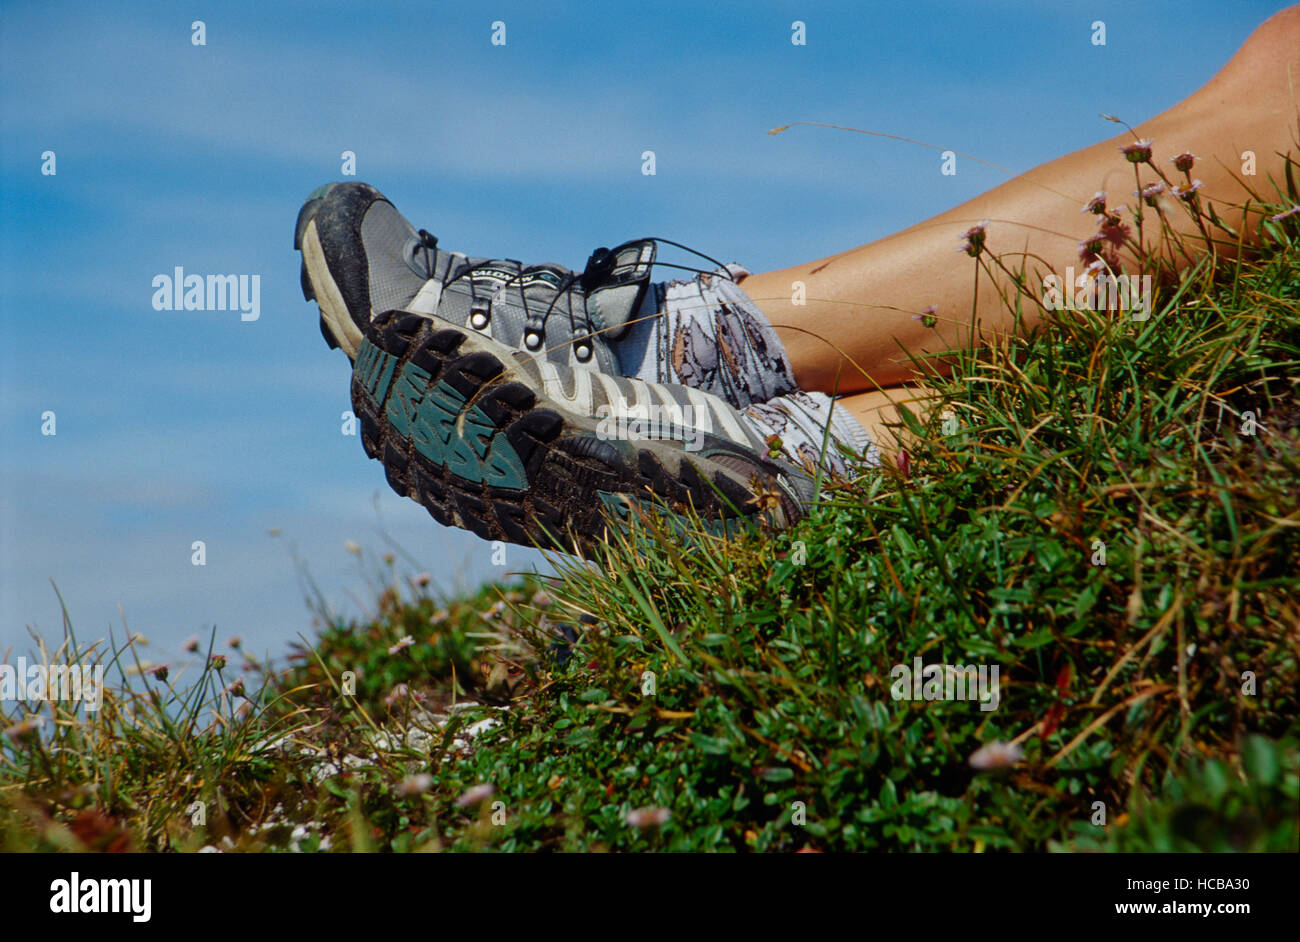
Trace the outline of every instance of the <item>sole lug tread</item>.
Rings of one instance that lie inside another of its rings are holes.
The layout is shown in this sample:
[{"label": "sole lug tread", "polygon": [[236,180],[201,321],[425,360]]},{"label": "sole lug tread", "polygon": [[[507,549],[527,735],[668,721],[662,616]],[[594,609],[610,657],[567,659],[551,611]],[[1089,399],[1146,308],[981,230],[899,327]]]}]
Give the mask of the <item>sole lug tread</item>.
[{"label": "sole lug tread", "polygon": [[457,491],[454,496],[457,510],[465,527],[484,539],[494,540],[497,536],[492,525],[495,521],[494,516],[485,501],[474,495],[461,491]]},{"label": "sole lug tread", "polygon": [[427,346],[445,355],[452,355],[463,343],[466,337],[457,331],[448,329],[433,330],[425,342]]},{"label": "sole lug tread", "polygon": [[[661,501],[681,510],[690,505],[702,516],[725,511],[712,485],[693,460],[685,460],[671,473],[654,450],[640,447],[634,451],[597,438],[588,426],[570,425],[563,414],[547,407],[534,390],[514,380],[496,381],[504,372],[502,361],[455,329],[439,329],[430,317],[393,310],[376,319],[357,352],[352,391],[366,454],[382,461],[392,490],[421,504],[440,524],[461,526],[485,539],[548,546],[571,552],[581,546],[603,537],[607,508],[621,502],[646,507]],[[742,484],[720,471],[711,476],[720,490],[740,505],[749,497]]]}]

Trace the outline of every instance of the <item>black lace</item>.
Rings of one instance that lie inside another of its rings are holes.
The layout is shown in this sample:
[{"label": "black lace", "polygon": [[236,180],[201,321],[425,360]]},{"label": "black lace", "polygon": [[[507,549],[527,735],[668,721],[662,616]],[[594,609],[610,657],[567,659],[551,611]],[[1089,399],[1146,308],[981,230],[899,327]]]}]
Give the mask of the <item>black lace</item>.
[{"label": "black lace", "polygon": [[[725,265],[716,259],[673,240],[659,237],[646,237],[627,241],[614,249],[598,248],[591,255],[584,270],[580,273],[569,271],[562,275],[554,295],[539,318],[529,310],[527,296],[521,287],[520,299],[525,315],[525,338],[532,332],[544,340],[546,323],[562,295],[568,295],[568,316],[571,336],[578,337],[579,329],[572,302],[572,288],[577,284],[588,292],[608,278],[615,267],[619,250],[630,244],[645,242],[671,245],[711,262],[716,268],[711,270],[656,260],[650,268],[664,267],[724,278],[734,283],[735,279]],[[420,246],[426,250],[425,261],[426,279],[435,278],[437,237],[421,228],[418,232]],[[443,288],[483,268],[499,267],[501,260],[486,259],[476,264],[463,264],[448,276]],[[556,273],[554,268],[544,265],[523,266],[497,290],[504,292],[514,283],[536,272]],[[471,310],[490,310],[491,297],[479,298],[474,279],[470,276]],[[588,338],[595,333],[585,313],[584,305],[583,327]],[[480,301],[486,302],[483,308],[477,307]]]},{"label": "black lace", "polygon": [[674,246],[713,263],[717,269],[712,271],[683,265],[656,261],[652,267],[667,267],[694,272],[698,274],[719,275],[719,270],[726,279],[734,282],[734,278],[724,264],[710,256],[675,241],[658,237],[646,237],[642,239],[632,241],[650,241]]},{"label": "black lace", "polygon": [[438,238],[424,229],[420,229],[417,234],[419,239],[420,247],[425,248],[425,260],[426,280],[431,280],[434,276],[434,265],[435,267]]}]

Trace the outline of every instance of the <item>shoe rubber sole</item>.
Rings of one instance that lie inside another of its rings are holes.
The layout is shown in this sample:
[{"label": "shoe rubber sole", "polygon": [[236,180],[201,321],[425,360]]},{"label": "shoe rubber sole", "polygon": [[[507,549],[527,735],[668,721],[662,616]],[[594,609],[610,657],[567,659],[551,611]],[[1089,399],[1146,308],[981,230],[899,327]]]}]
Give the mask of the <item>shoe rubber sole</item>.
[{"label": "shoe rubber sole", "polygon": [[746,524],[754,495],[739,473],[705,457],[688,457],[681,447],[666,442],[605,440],[596,433],[596,420],[569,413],[523,382],[498,355],[500,346],[448,323],[412,312],[390,311],[377,317],[358,346],[352,384],[352,400],[367,455],[382,462],[392,490],[419,503],[440,523],[468,529],[483,538],[574,551],[606,538],[610,523],[631,515],[633,506],[678,514],[692,510],[703,521],[715,521],[725,532]]},{"label": "shoe rubber sole", "polygon": [[300,283],[304,298],[309,301],[316,301],[321,312],[320,326],[322,335],[331,349],[342,348],[350,358],[355,358],[362,339],[362,331],[352,317],[342,293],[328,265],[319,234],[316,217],[328,194],[338,184],[326,184],[311,193],[299,211],[295,229],[294,248],[302,253]]}]

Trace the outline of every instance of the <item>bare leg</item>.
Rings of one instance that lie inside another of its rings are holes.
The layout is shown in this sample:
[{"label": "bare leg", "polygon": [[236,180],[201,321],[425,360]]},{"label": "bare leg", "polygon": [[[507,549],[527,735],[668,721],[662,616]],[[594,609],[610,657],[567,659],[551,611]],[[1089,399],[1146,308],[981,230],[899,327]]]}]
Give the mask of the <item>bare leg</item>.
[{"label": "bare leg", "polygon": [[913,412],[923,423],[935,405],[936,393],[917,382],[905,385],[844,395],[835,400],[835,409],[844,409],[857,420],[871,436],[872,440],[887,458],[893,458],[899,449],[908,444],[901,421],[901,410]]},{"label": "bare leg", "polygon": [[[1028,270],[1063,275],[1067,266],[1079,266],[1078,243],[1096,232],[1097,219],[1078,210],[1098,190],[1111,190],[1110,205],[1135,205],[1133,168],[1116,149],[1134,139],[1127,133],[1052,161],[943,214],[868,245],[824,259],[745,278],[743,286],[773,324],[789,352],[796,378],[804,389],[841,394],[897,385],[913,374],[902,347],[914,353],[946,350],[969,342],[975,262],[959,252],[962,233],[982,220],[990,220],[987,248],[1016,269],[1022,251],[1042,259]],[[1242,213],[1227,208],[1243,204],[1249,195],[1234,175],[1241,172],[1243,150],[1256,153],[1258,177],[1245,179],[1263,195],[1272,196],[1267,175],[1281,179],[1282,154],[1296,147],[1296,96],[1300,91],[1300,9],[1299,5],[1276,14],[1255,31],[1239,51],[1209,83],[1180,104],[1136,128],[1138,137],[1152,139],[1160,163],[1185,149],[1199,156],[1193,174],[1204,182],[1201,193],[1231,225],[1239,225]],[[979,295],[978,323],[983,330],[1009,330],[1013,320],[985,279]],[[937,308],[938,322],[932,329],[913,318],[930,304]],[[792,285],[799,280],[806,285],[806,305],[792,304]],[[855,403],[850,411],[870,413],[870,403]],[[1183,218],[1189,232],[1196,232],[1190,219]],[[1156,178],[1146,169],[1144,183]]]}]

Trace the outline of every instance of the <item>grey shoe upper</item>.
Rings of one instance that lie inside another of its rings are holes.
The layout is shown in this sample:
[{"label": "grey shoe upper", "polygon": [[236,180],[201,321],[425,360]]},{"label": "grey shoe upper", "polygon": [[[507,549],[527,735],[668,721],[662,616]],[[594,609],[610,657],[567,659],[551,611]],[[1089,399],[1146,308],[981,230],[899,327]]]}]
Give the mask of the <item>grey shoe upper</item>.
[{"label": "grey shoe upper", "polygon": [[331,276],[359,328],[384,311],[398,308],[437,316],[456,325],[466,326],[505,345],[564,364],[617,373],[619,364],[608,342],[622,336],[645,294],[657,251],[652,239],[629,242],[612,249],[597,249],[581,273],[553,264],[523,266],[518,260],[471,257],[439,248],[435,237],[412,226],[379,191],[363,183],[349,182],[324,187],[311,196],[299,217],[296,246],[308,222],[314,219]]}]

